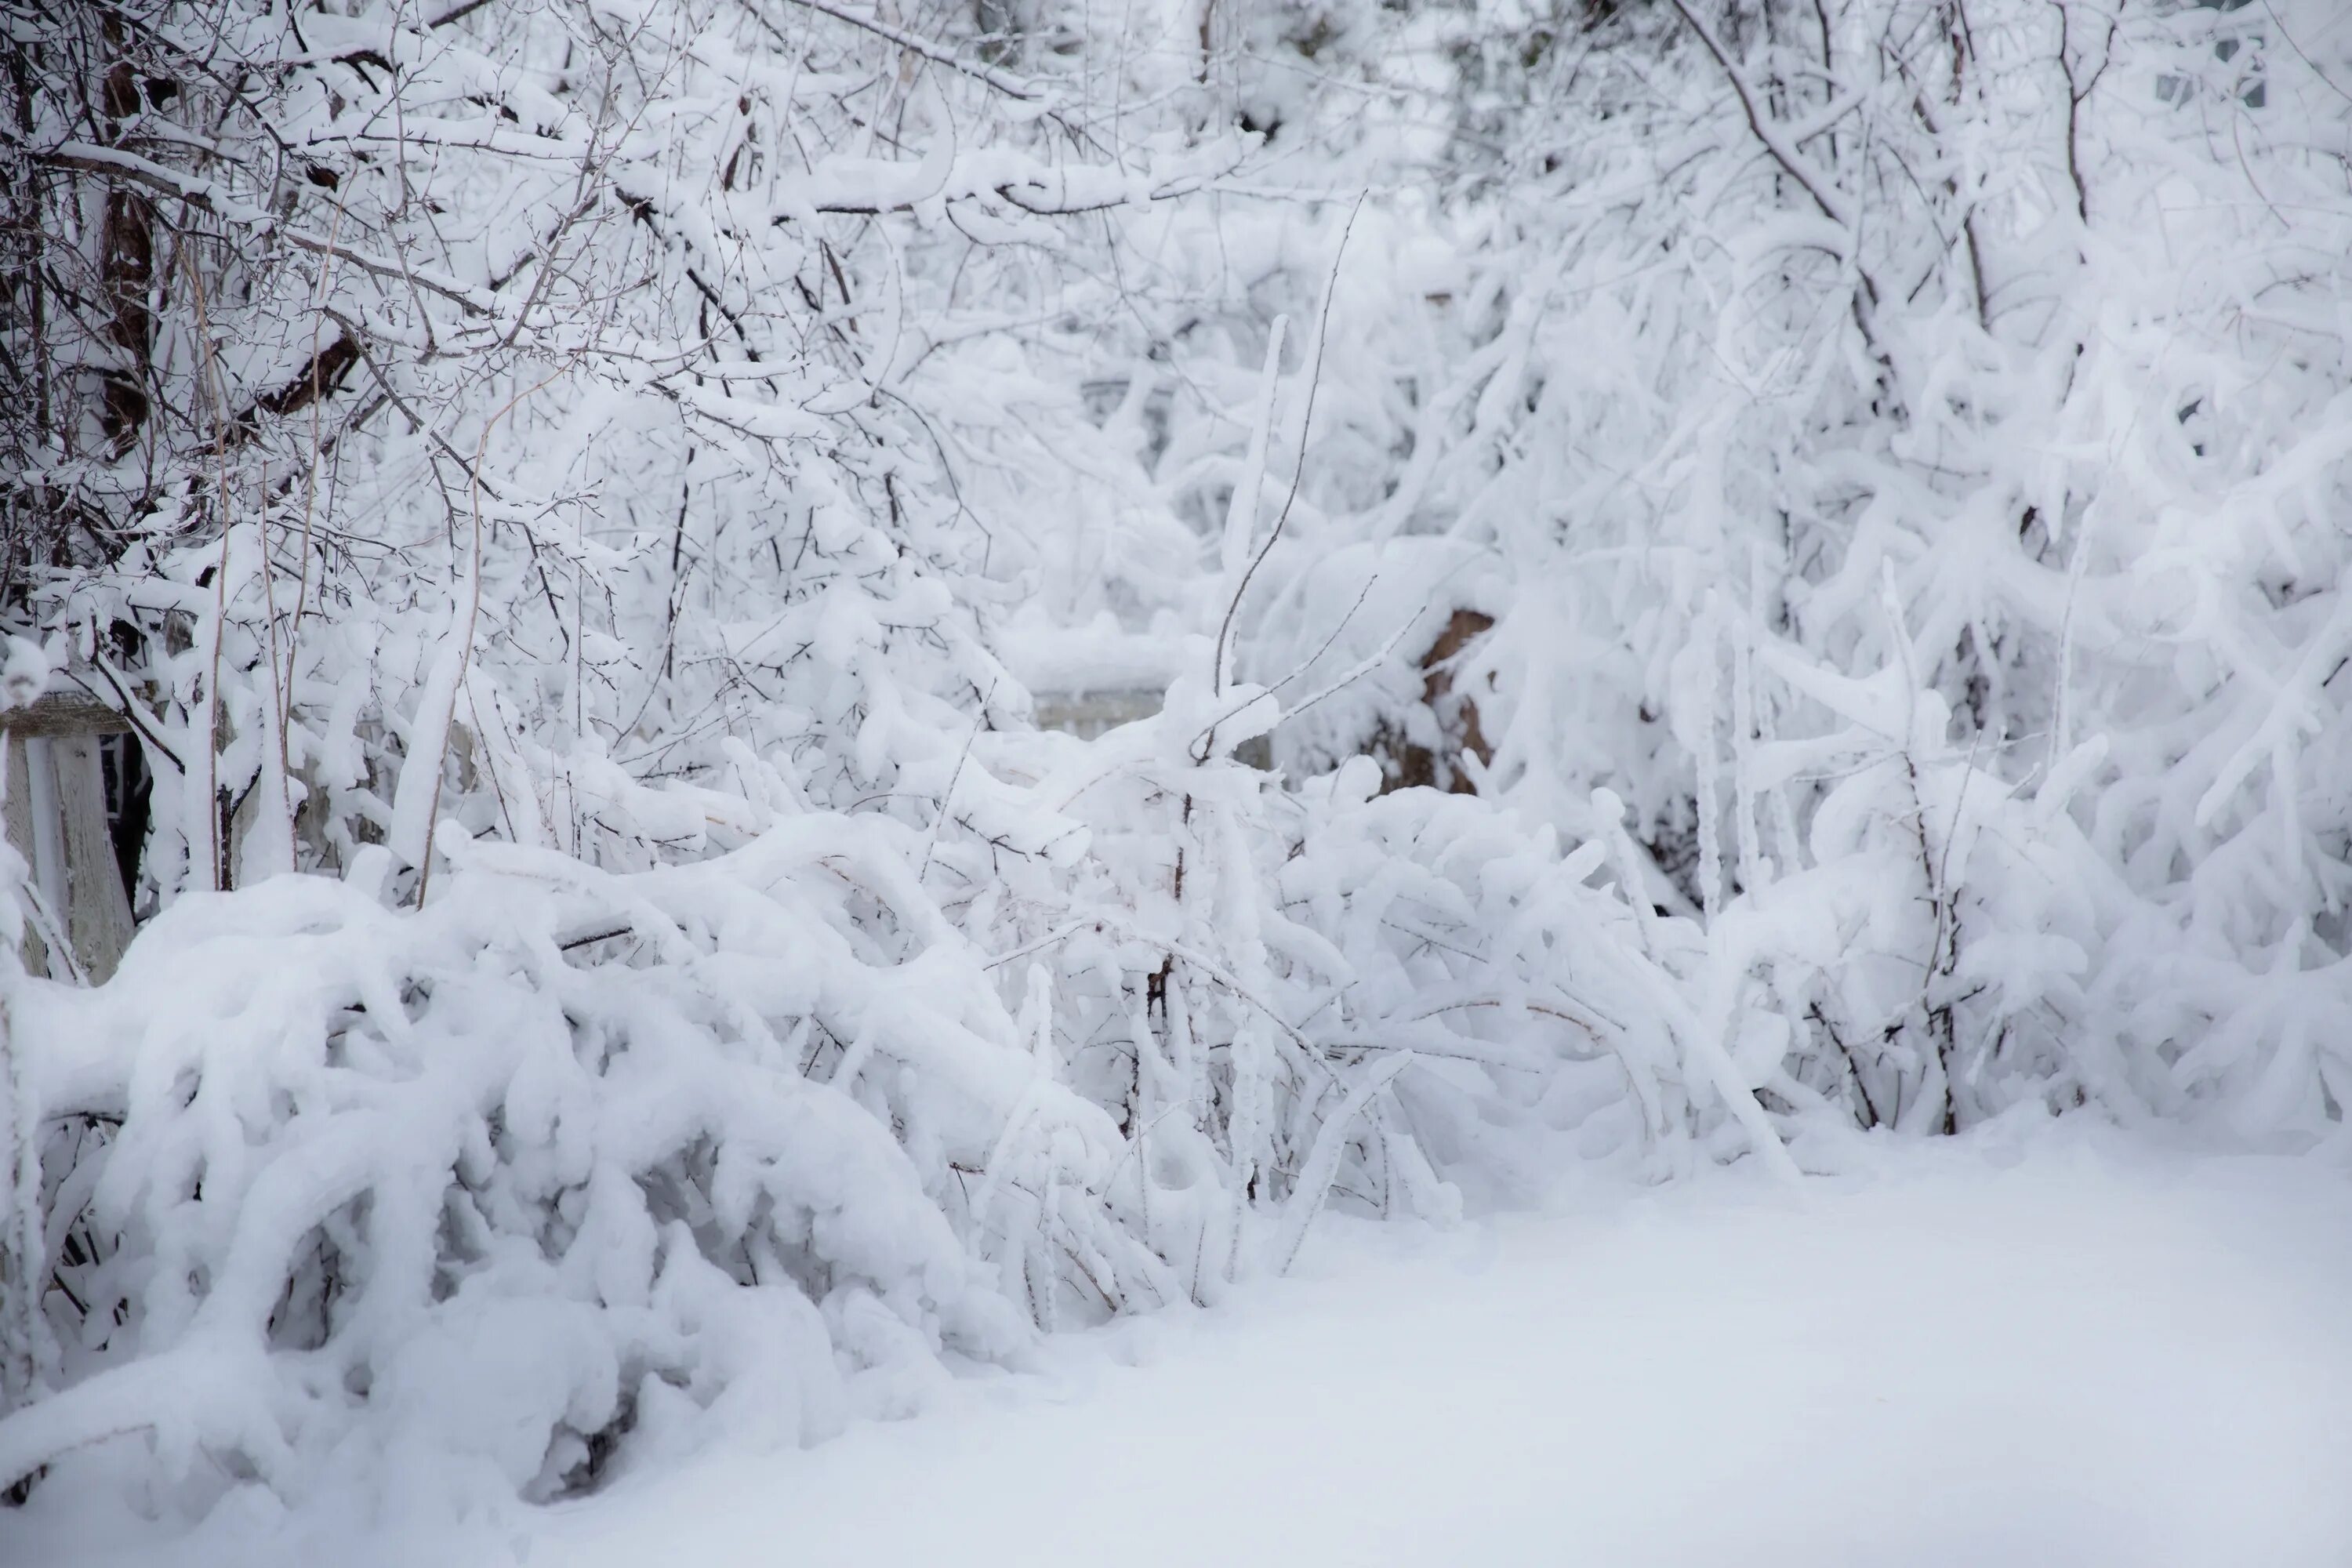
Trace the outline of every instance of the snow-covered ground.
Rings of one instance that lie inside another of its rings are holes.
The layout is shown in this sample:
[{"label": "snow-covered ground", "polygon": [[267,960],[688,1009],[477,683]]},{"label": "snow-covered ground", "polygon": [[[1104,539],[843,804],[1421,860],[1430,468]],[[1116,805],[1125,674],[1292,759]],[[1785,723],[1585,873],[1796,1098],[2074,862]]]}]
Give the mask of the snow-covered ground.
[{"label": "snow-covered ground", "polygon": [[319,1517],[237,1530],[100,1558],[82,1525],[73,1541],[0,1532],[0,1563],[251,1563],[759,1567],[801,1564],[1437,1565],[1938,1565],[2319,1568],[2352,1556],[2352,1183],[2312,1162],[2199,1155],[2068,1127],[1873,1151],[1871,1175],[1820,1178],[1792,1192],[1742,1171],[1711,1171],[1661,1189],[1583,1191],[1547,1213],[1437,1231],[1336,1223],[1316,1236],[1293,1279],[1261,1286],[1223,1310],[1135,1321],[1057,1342],[1034,1373],[964,1381],[915,1419],[864,1426],[810,1452],[721,1456],[563,1508],[466,1524]]}]

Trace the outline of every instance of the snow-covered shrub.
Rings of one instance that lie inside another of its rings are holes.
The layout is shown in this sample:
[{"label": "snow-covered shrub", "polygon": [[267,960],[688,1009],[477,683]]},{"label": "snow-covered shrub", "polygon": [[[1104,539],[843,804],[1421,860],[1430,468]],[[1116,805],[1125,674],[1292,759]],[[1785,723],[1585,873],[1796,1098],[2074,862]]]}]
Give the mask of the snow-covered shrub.
[{"label": "snow-covered shrub", "polygon": [[[851,1408],[900,1404],[945,1345],[1000,1355],[1020,1340],[1007,1303],[979,1287],[932,1194],[952,1163],[977,1161],[1027,1077],[984,988],[912,984],[870,931],[934,913],[911,907],[880,818],[862,836],[828,818],[800,817],[732,855],[693,868],[614,878],[547,851],[484,848],[422,913],[386,910],[367,888],[321,878],[283,878],[240,894],[190,896],[157,920],[114,984],[95,994],[35,986],[14,1011],[19,1038],[72,1036],[83,1048],[34,1061],[26,1088],[52,1127],[92,1119],[114,1131],[58,1173],[57,1243],[82,1238],[47,1296],[63,1390],[6,1424],[0,1463],[13,1477],[131,1429],[152,1444],[159,1475],[197,1492],[251,1478],[294,1496],[337,1474],[445,1479],[453,1455],[467,1485],[541,1496],[594,1479],[623,1432],[665,1433],[698,1405],[721,1430],[793,1442],[834,1429]],[[1100,1116],[1062,1096],[1041,1112],[1104,1143]],[[861,1052],[843,1071],[809,1072],[835,1030]]]},{"label": "snow-covered shrub", "polygon": [[[1293,538],[1270,563],[1243,668],[1272,680],[1362,604],[1324,665],[1380,654],[1375,671],[1277,746],[1292,763],[1318,764],[1386,722],[1410,721],[1428,614],[1465,605],[1497,617],[1452,676],[1479,689],[1484,791],[1579,840],[1603,835],[1596,786],[1627,803],[1656,903],[1697,917],[1738,994],[1787,1020],[1786,1127],[1824,1100],[1856,1123],[1949,1128],[2032,1096],[2119,1114],[2219,1116],[2244,1133],[2333,1136],[2352,1068],[2327,1040],[2344,1003],[2341,583],[2351,483],[2341,297],[2352,229],[2344,171],[2352,47],[2336,8],[1866,0],[1817,6],[1669,1],[1612,7],[1437,7],[1382,22],[1353,58],[1370,88],[1328,93],[1313,135],[1361,127],[1364,155],[1442,170],[1434,215],[1415,220],[1442,289],[1408,276],[1397,241],[1349,269]],[[1430,134],[1405,154],[1382,129],[1414,110]],[[1382,200],[1398,215],[1433,205],[1420,191]]]},{"label": "snow-covered shrub", "polygon": [[348,879],[286,875],[235,893],[186,895],[144,929],[114,981],[95,991],[19,978],[12,987],[13,1039],[76,1045],[14,1054],[13,1105],[44,1133],[32,1402],[0,1423],[0,1471],[128,1479],[153,1508],[194,1508],[246,1480],[294,1498],[376,1477],[475,1497],[550,1497],[718,1433],[788,1443],[917,1405],[945,1358],[1014,1356],[1034,1328],[1219,1293],[1242,1273],[1286,1266],[1322,1205],[1445,1215],[1460,1204],[1449,1176],[1513,1194],[1542,1177],[1512,1163],[1496,1124],[1572,1133],[1591,1153],[1680,1149],[1696,1105],[1731,1106],[1769,1154],[1776,1142],[1730,1056],[1675,999],[1702,947],[1689,921],[1648,921],[1588,880],[1602,856],[1563,858],[1483,802],[1423,791],[1376,798],[1377,767],[1361,760],[1297,795],[1199,744],[1204,727],[1245,735],[1260,693],[1180,689],[1168,711],[1092,743],[1028,732],[974,748],[953,787],[950,831],[801,806],[775,769],[742,763],[765,799],[702,797],[740,842],[694,862],[614,873],[551,849],[472,843],[445,825],[449,867],[422,909],[386,907],[387,852],[363,852]]}]

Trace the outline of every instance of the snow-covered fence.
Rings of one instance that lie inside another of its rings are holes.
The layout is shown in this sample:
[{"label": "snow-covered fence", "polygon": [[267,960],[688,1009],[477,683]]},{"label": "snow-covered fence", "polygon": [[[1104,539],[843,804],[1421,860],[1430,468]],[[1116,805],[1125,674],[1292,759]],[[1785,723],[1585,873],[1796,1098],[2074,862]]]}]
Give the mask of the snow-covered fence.
[{"label": "snow-covered fence", "polygon": [[1039,728],[1068,733],[1090,741],[1118,726],[1151,717],[1160,711],[1164,693],[1155,689],[1132,688],[1097,691],[1041,692],[1035,695],[1034,713]]},{"label": "snow-covered fence", "polygon": [[[1039,728],[1069,734],[1091,741],[1119,726],[1152,717],[1160,711],[1165,690],[1150,687],[1124,687],[1098,690],[1049,691],[1034,695],[1034,717]],[[1267,770],[1274,764],[1268,737],[1257,736],[1241,743],[1235,752],[1237,759],[1255,767]]]},{"label": "snow-covered fence", "polygon": [[[1381,765],[1384,790],[1432,786],[1457,794],[1475,793],[1472,766],[1485,767],[1492,759],[1475,690],[1456,689],[1457,670],[1495,625],[1492,616],[1469,605],[1450,605],[1441,599],[1412,618],[1430,626],[1420,645],[1405,644],[1398,659],[1412,699],[1392,705],[1388,715],[1357,737],[1352,754],[1369,756]],[[1159,685],[1127,685],[1038,690],[1034,699],[1034,716],[1038,727],[1090,740],[1160,711],[1165,683]],[[1282,725],[1243,742],[1235,749],[1236,759],[1264,771],[1275,766]],[[1329,660],[1307,658],[1297,668],[1299,675],[1318,674]],[[1324,755],[1317,761],[1335,764],[1340,758]]]}]

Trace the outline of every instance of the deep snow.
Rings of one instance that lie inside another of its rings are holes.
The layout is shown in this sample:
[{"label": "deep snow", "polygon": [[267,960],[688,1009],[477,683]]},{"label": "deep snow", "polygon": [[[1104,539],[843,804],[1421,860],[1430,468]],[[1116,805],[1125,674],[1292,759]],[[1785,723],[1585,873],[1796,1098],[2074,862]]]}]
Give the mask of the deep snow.
[{"label": "deep snow", "polygon": [[1870,1174],[1816,1178],[1791,1191],[1746,1171],[1709,1171],[1657,1190],[1588,1189],[1538,1215],[1435,1230],[1331,1223],[1315,1236],[1293,1279],[1259,1286],[1225,1309],[1128,1321],[1055,1342],[1033,1373],[968,1379],[921,1415],[797,1453],[720,1455],[575,1505],[462,1525],[319,1513],[296,1521],[219,1516],[198,1539],[95,1552],[87,1518],[68,1540],[0,1521],[0,1563],[207,1564],[655,1565],[1154,1564],[1937,1565],[2318,1568],[2352,1560],[2352,1184],[2313,1161],[2200,1155],[2063,1126],[1869,1150]]}]

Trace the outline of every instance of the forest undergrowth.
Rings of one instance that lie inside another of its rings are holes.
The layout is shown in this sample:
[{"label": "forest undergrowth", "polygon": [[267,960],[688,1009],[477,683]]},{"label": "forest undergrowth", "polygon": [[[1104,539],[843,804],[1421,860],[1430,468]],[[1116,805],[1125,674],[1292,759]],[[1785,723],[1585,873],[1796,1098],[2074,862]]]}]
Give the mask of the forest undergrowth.
[{"label": "forest undergrowth", "polygon": [[[26,855],[0,854],[0,1478],[14,1503],[196,1518],[238,1490],[374,1487],[393,1502],[563,1498],[711,1442],[798,1443],[920,1404],[962,1362],[1020,1363],[1038,1333],[1190,1300],[1286,1267],[1324,1209],[1442,1218],[1528,1198],[1578,1161],[1657,1179],[1733,1160],[1798,1175],[1853,1131],[1937,1137],[2031,1106],[2259,1146],[2342,1152],[2352,1011],[2352,20],[2326,0],[1314,0],[901,5],[849,0],[9,0],[0,356],[7,699],[79,689],[121,713],[139,784],[131,947],[102,984],[27,956],[72,947]],[[1039,697],[1144,685],[1160,710],[1088,740],[1036,724]]]}]

